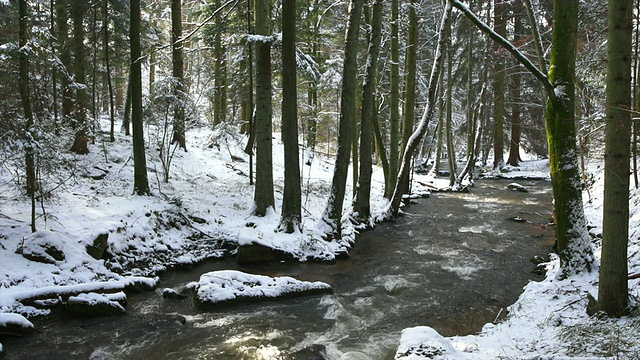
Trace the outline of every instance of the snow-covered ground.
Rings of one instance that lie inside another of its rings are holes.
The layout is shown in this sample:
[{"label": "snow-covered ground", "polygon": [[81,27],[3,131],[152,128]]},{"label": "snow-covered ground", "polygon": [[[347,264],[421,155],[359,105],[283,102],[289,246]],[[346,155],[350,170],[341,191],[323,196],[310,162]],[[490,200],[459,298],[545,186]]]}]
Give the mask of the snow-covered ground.
[{"label": "snow-covered ground", "polygon": [[[48,310],[23,304],[18,300],[44,293],[72,291],[88,293],[107,287],[117,291],[134,283],[154,284],[157,275],[168,268],[221,256],[233,246],[221,247],[222,243],[240,243],[257,242],[290,252],[302,260],[313,258],[331,259],[335,253],[351,248],[358,230],[348,220],[348,207],[343,218],[343,240],[329,242],[321,240],[323,225],[319,220],[326,204],[333,168],[333,157],[316,154],[311,166],[302,165],[303,220],[302,231],[292,234],[277,233],[283,188],[283,148],[278,134],[274,134],[274,174],[276,210],[264,217],[251,216],[254,188],[249,183],[248,157],[242,150],[246,141],[234,128],[222,127],[212,131],[204,123],[187,132],[188,152],[176,151],[171,166],[169,183],[162,182],[163,172],[156,141],[147,139],[148,165],[152,196],[132,196],[133,168],[130,139],[117,133],[115,143],[105,142],[99,136],[89,155],[81,156],[65,153],[67,164],[44,182],[45,189],[54,189],[38,211],[37,233],[32,234],[29,226],[30,204],[15,186],[15,168],[0,167],[0,322],[16,321],[14,313],[30,316],[47,314]],[[585,314],[586,292],[595,289],[596,273],[560,282],[554,279],[558,261],[551,261],[546,281],[528,285],[519,301],[511,307],[507,319],[498,325],[487,325],[480,335],[445,339],[464,357],[480,358],[511,357],[554,357],[575,354],[590,356],[599,354],[596,344],[581,344],[581,329],[596,326]],[[630,251],[632,273],[640,272],[640,263],[636,232],[640,227],[639,194],[634,193],[632,200],[632,244]],[[595,234],[601,230],[601,179],[597,178],[587,211]],[[382,169],[375,168],[372,185],[372,212],[379,219],[385,206]],[[108,257],[96,260],[85,251],[100,234],[108,234]],[[526,161],[525,171],[504,173],[505,177],[549,174],[546,161]],[[423,175],[414,175],[414,191],[446,186],[447,180],[435,180]],[[631,319],[623,319],[613,325],[622,332],[638,323]],[[38,254],[47,259],[46,263],[27,260],[25,254]],[[403,339],[419,340],[420,332],[415,329],[406,333]],[[58,249],[65,258],[59,259],[44,251],[48,247]],[[639,339],[630,338],[631,344],[621,350],[634,350]],[[630,282],[634,295],[638,296],[638,279]],[[596,343],[603,347],[612,346],[606,339]],[[351,174],[346,194],[352,194]],[[582,346],[591,352],[581,354]]]}]

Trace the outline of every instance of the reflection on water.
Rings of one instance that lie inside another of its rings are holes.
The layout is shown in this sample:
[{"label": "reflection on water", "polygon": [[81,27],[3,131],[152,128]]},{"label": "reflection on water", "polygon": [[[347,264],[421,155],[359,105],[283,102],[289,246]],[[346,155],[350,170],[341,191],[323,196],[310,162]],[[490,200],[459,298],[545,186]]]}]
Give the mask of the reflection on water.
[{"label": "reflection on water", "polygon": [[[165,300],[160,295],[160,291],[129,295],[128,316],[92,319],[72,319],[61,316],[34,321],[43,333],[21,339],[3,339],[9,359],[51,358],[110,359],[280,359],[300,350],[299,358],[310,358],[315,350],[324,349],[330,359],[392,359],[402,328],[420,325],[430,325],[445,336],[478,332],[486,322],[492,322],[500,310],[516,300],[523,286],[531,279],[540,279],[529,272],[533,266],[528,260],[535,255],[546,256],[552,246],[553,229],[546,226],[551,214],[550,184],[543,182],[527,181],[528,194],[506,190],[507,181],[484,181],[477,184],[471,194],[439,193],[404,210],[412,214],[362,234],[349,259],[333,264],[278,264],[267,266],[240,267],[230,260],[207,263],[187,271],[173,271],[162,278],[160,287],[177,287],[198,279],[201,273],[222,269],[234,269],[267,275],[290,275],[304,280],[328,282],[334,287],[335,294],[253,304],[202,314],[194,308],[191,300]],[[506,221],[513,216],[523,217],[525,222]]]}]

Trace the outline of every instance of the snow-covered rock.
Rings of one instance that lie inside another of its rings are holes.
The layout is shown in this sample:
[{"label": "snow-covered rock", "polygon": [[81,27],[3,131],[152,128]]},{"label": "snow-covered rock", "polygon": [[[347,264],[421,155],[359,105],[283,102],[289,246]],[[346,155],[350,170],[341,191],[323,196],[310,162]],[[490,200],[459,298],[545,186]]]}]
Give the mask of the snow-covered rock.
[{"label": "snow-covered rock", "polygon": [[463,358],[464,354],[454,348],[450,341],[442,336],[435,330],[426,326],[415,327],[404,329],[401,334],[400,344],[396,353],[394,359],[399,360],[441,359]]},{"label": "snow-covered rock", "polygon": [[220,304],[227,304],[239,301],[257,301],[282,297],[326,293],[333,291],[330,285],[322,282],[312,282],[302,281],[289,277],[273,277],[250,274],[233,270],[221,270],[203,274],[198,282],[190,284],[197,289],[195,297],[196,304],[201,307],[209,307]]}]

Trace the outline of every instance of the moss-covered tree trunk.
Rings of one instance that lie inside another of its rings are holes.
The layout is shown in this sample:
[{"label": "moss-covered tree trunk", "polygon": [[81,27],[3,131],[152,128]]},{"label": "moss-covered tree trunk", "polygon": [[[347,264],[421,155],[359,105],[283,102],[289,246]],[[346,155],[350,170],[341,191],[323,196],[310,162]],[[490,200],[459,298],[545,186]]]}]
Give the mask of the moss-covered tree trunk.
[{"label": "moss-covered tree trunk", "polygon": [[354,137],[356,117],[357,60],[359,29],[363,0],[351,0],[349,7],[349,17],[345,40],[345,46],[341,95],[340,100],[340,112],[338,146],[329,198],[323,214],[323,221],[328,227],[323,230],[329,238],[341,238],[341,222],[351,151],[351,145]]},{"label": "moss-covered tree trunk", "polygon": [[283,0],[282,7],[282,80],[283,88],[281,133],[284,147],[284,188],[280,224],[280,230],[290,233],[300,229],[301,221],[301,188],[298,139],[297,102],[296,39],[296,0]]},{"label": "moss-covered tree trunk", "polygon": [[256,134],[256,177],[254,197],[254,215],[264,216],[269,208],[274,208],[273,179],[272,144],[272,108],[271,93],[272,89],[271,78],[271,43],[268,39],[270,28],[271,1],[255,0],[254,6],[255,12],[255,31],[257,35],[263,36],[263,40],[256,43],[256,90],[255,103],[256,107],[254,123]]},{"label": "moss-covered tree trunk", "polygon": [[560,276],[567,276],[584,271],[590,271],[593,263],[592,250],[587,231],[582,199],[582,186],[578,161],[578,152],[576,144],[575,107],[575,89],[574,82],[579,0],[555,0],[553,34],[549,79],[555,91],[555,95],[548,101],[546,124],[552,183],[554,197],[557,243],[562,269]]},{"label": "moss-covered tree trunk", "polygon": [[628,273],[627,256],[629,220],[629,196],[631,109],[631,67],[633,16],[633,0],[610,0],[608,4],[607,70],[606,85],[605,167],[602,252],[598,298],[600,309],[609,315],[618,317],[627,313],[628,297]]}]

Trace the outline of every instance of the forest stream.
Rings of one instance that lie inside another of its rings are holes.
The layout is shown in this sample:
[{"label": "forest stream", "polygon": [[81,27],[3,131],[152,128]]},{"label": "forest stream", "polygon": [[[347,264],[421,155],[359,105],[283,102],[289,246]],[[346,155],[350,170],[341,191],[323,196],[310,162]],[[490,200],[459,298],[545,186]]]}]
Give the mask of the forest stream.
[{"label": "forest stream", "polygon": [[[81,319],[58,315],[32,320],[40,332],[23,338],[2,339],[8,359],[346,359],[393,359],[402,328],[423,325],[431,326],[445,336],[479,333],[483,325],[504,315],[506,307],[515,301],[529,280],[541,280],[543,276],[533,274],[530,260],[535,254],[547,258],[552,249],[554,229],[548,225],[552,216],[551,183],[540,180],[518,180],[529,192],[507,191],[508,180],[481,180],[467,193],[433,193],[430,198],[417,200],[398,221],[380,224],[373,230],[361,234],[348,259],[342,259],[333,264],[306,263],[259,266],[240,266],[232,259],[208,262],[187,270],[176,270],[163,274],[157,291],[128,295],[128,315],[122,316]],[[323,281],[332,285],[335,294],[296,298],[230,307],[205,313],[195,309],[191,299],[178,300],[164,299],[160,294],[163,288],[174,288],[199,279],[200,274],[219,269],[234,269],[273,276],[288,275],[304,280]]]}]

